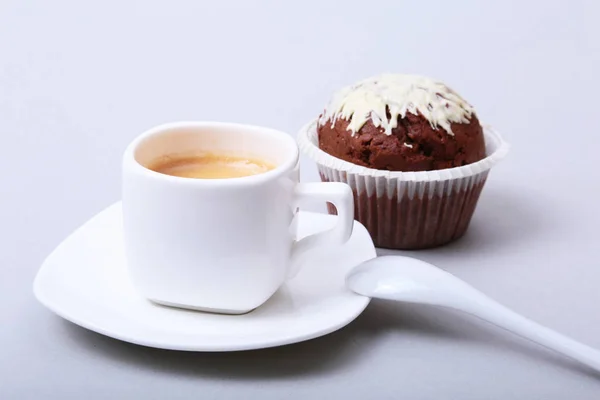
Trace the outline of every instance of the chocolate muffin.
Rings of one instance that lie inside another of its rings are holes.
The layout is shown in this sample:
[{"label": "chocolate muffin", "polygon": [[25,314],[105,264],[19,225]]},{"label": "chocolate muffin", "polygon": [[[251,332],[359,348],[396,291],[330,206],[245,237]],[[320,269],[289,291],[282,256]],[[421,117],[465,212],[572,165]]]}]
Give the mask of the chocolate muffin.
[{"label": "chocolate muffin", "polygon": [[[490,128],[482,128],[472,106],[451,89],[442,83],[420,76],[387,74],[367,79],[336,92],[317,121],[306,126],[300,133],[298,138],[300,149],[317,163],[322,181],[346,182],[353,190],[355,199],[355,218],[367,228],[376,246],[395,249],[418,249],[441,245],[461,237],[467,229],[491,167],[507,153],[508,145]],[[335,214],[335,207],[331,204],[327,207],[330,213]]]},{"label": "chocolate muffin", "polygon": [[357,165],[380,170],[401,171],[427,171],[458,167],[479,161],[485,157],[485,146],[482,128],[471,106],[446,86],[426,78],[407,75],[384,75],[360,82],[335,97],[321,117],[318,127],[319,147],[329,154]]}]

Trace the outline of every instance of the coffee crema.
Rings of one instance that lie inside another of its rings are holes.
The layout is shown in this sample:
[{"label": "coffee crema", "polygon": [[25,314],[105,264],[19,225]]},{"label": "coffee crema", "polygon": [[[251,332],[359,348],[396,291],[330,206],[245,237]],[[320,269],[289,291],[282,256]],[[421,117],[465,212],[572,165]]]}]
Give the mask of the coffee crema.
[{"label": "coffee crema", "polygon": [[188,156],[176,155],[164,156],[148,165],[147,168],[153,171],[164,174],[179,177],[201,179],[215,179],[236,178],[260,174],[266,172],[275,168],[275,166],[263,160],[233,156],[213,154],[202,154],[204,155]]}]

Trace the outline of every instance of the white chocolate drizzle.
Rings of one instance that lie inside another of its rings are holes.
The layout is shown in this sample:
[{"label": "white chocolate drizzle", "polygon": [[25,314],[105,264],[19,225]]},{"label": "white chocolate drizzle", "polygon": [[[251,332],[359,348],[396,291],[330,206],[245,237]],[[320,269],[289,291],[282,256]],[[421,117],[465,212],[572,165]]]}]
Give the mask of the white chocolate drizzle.
[{"label": "white chocolate drizzle", "polygon": [[353,85],[346,87],[335,93],[320,119],[319,124],[323,125],[329,120],[333,127],[338,119],[343,119],[349,122],[347,130],[351,131],[353,137],[370,118],[375,127],[382,127],[387,135],[391,135],[393,129],[397,127],[399,115],[402,119],[409,113],[416,115],[420,114],[427,119],[434,130],[440,127],[453,136],[450,123],[468,123],[474,111],[473,107],[454,91],[442,83],[422,76],[397,74],[384,74],[363,80]]}]

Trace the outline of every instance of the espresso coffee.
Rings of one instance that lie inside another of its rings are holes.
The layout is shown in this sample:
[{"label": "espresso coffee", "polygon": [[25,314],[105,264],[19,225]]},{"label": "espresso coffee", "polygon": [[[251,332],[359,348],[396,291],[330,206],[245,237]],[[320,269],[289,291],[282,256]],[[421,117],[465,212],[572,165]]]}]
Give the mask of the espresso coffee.
[{"label": "espresso coffee", "polygon": [[202,179],[213,179],[236,178],[254,175],[266,172],[275,168],[275,166],[262,160],[241,157],[210,154],[197,156],[165,156],[152,163],[148,168],[156,172],[168,175],[179,177]]}]

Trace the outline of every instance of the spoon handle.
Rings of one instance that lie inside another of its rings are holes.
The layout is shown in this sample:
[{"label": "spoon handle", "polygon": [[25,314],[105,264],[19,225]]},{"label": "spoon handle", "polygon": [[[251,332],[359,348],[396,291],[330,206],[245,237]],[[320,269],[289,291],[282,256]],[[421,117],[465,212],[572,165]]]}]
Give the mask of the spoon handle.
[{"label": "spoon handle", "polygon": [[487,297],[483,295],[476,303],[471,303],[469,307],[462,309],[464,311],[524,338],[539,344],[551,350],[553,350],[592,368],[600,372],[600,351],[588,346],[550,329],[527,318],[515,312]]}]

